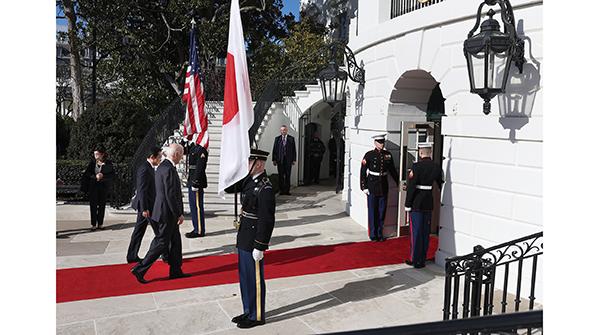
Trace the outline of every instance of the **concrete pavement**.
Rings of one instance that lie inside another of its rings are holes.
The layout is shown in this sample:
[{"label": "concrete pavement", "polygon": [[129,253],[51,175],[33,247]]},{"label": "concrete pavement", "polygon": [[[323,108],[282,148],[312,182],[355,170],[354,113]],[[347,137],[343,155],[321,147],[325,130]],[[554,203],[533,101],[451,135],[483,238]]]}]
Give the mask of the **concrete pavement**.
[{"label": "concrete pavement", "polygon": [[[429,321],[441,320],[444,278],[442,269],[432,264],[423,269],[413,269],[403,264],[267,280],[266,325],[247,330],[237,329],[230,319],[242,311],[238,284],[222,285],[79,301],[57,304],[57,334],[308,334],[389,326]],[[313,186],[293,189],[292,196],[278,196],[277,201],[276,225],[271,243],[273,249],[285,249],[305,246],[334,244],[367,240],[366,229],[358,225],[344,213],[344,204],[331,187]],[[106,230],[90,232],[88,205],[57,205],[57,269],[123,263],[136,216],[133,211],[108,211],[105,224]],[[184,258],[235,252],[235,233],[229,208],[217,208],[215,212],[207,206],[206,237],[197,239],[182,238]],[[153,233],[148,229],[141,248],[140,258],[148,249]],[[187,215],[180,232],[192,230],[187,207]]]}]

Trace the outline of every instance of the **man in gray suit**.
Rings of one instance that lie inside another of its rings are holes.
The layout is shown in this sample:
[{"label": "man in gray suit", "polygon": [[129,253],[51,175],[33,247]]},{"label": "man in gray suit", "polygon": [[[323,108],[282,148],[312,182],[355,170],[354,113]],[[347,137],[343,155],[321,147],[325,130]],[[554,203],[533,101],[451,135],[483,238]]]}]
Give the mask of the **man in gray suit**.
[{"label": "man in gray suit", "polygon": [[169,278],[173,279],[187,277],[190,275],[183,273],[181,268],[182,262],[182,248],[179,227],[184,221],[181,183],[176,168],[176,166],[182,158],[184,153],[182,146],[174,143],[165,148],[166,159],[160,164],[155,173],[156,198],[151,215],[151,219],[155,222],[157,222],[158,232],[152,242],[149,250],[143,260],[130,270],[140,283],[148,283],[143,277],[152,265],[166,249],[170,245],[169,256]]}]

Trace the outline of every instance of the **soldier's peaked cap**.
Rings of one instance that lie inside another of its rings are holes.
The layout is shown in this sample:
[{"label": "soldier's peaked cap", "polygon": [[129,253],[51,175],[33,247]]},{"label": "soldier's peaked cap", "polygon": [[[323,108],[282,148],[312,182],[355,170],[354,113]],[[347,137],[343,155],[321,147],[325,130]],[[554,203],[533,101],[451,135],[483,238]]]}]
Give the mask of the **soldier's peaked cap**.
[{"label": "soldier's peaked cap", "polygon": [[254,160],[261,160],[266,161],[269,154],[269,152],[258,149],[251,149],[249,159]]},{"label": "soldier's peaked cap", "polygon": [[386,140],[386,134],[384,133],[380,134],[379,134],[372,136],[372,140],[373,139],[377,141],[378,140]]},{"label": "soldier's peaked cap", "polygon": [[421,142],[419,143],[418,144],[418,149],[425,148],[432,148],[433,144],[432,142]]}]

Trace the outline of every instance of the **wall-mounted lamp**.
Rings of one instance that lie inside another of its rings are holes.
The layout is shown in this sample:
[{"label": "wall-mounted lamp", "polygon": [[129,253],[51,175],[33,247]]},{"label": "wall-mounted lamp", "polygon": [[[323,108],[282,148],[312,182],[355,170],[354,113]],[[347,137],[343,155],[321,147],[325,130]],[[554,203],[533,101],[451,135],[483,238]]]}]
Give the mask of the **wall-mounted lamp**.
[{"label": "wall-mounted lamp", "polygon": [[[526,61],[524,57],[524,41],[517,36],[513,12],[509,0],[484,0],[479,7],[476,18],[476,23],[464,43],[464,54],[466,58],[471,88],[471,92],[477,94],[484,99],[483,112],[487,115],[491,110],[490,100],[497,95],[505,92],[506,84],[508,80],[509,72],[512,60],[522,74],[523,65]],[[491,7],[486,14],[490,17],[480,24],[482,9],[484,5],[493,6],[497,4],[501,7],[501,18],[504,25],[504,32],[500,31],[500,23],[492,17],[497,13]],[[480,33],[473,35],[479,27]]]},{"label": "wall-mounted lamp", "polygon": [[[319,73],[318,77],[320,81],[323,95],[323,100],[331,105],[344,100],[347,77],[352,78],[350,79],[364,86],[365,82],[365,70],[357,65],[353,52],[348,46],[340,42],[333,42],[331,45],[331,61],[327,67],[321,71]],[[343,70],[335,63],[337,48],[345,55],[349,73]]]}]

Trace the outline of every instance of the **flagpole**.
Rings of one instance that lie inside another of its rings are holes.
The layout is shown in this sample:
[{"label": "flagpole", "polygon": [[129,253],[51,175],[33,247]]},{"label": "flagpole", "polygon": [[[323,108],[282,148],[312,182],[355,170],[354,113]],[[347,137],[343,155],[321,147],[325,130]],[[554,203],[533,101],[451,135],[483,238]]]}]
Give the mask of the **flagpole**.
[{"label": "flagpole", "polygon": [[238,211],[237,207],[238,203],[237,182],[235,186],[234,184],[234,217],[235,215],[234,223],[237,223],[238,221]]}]

